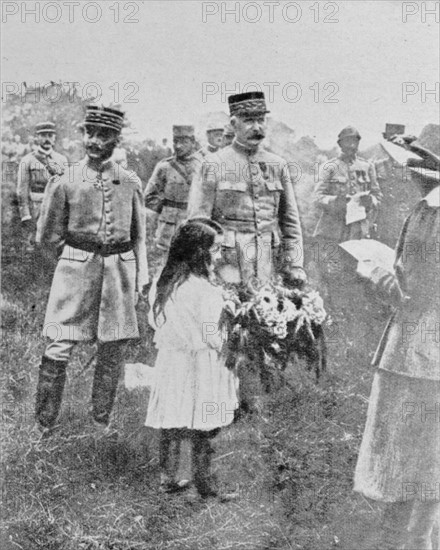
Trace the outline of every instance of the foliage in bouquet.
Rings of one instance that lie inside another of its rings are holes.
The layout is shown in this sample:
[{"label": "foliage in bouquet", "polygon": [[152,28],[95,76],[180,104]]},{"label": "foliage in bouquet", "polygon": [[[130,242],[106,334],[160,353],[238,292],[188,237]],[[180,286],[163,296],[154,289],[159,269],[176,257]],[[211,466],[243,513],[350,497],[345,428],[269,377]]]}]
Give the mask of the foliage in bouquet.
[{"label": "foliage in bouquet", "polygon": [[279,277],[260,286],[249,285],[239,288],[233,287],[225,290],[226,306],[225,322],[228,328],[229,338],[228,345],[231,365],[236,362],[238,357],[244,360],[257,357],[264,358],[260,367],[261,374],[265,375],[274,370],[281,371],[285,369],[290,355],[294,351],[308,353],[309,348],[312,352],[317,337],[322,334],[322,325],[326,318],[323,301],[318,292],[312,289],[300,290],[286,288]]}]

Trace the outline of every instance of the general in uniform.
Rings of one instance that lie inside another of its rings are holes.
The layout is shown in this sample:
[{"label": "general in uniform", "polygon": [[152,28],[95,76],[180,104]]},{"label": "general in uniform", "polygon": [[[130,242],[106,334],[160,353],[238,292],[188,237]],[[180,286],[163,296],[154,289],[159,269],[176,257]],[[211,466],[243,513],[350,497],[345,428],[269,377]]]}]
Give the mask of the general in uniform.
[{"label": "general in uniform", "polygon": [[[287,163],[285,160],[260,148],[266,129],[266,105],[263,92],[249,92],[228,97],[232,124],[236,136],[232,144],[206,157],[193,182],[188,207],[189,218],[207,217],[219,223],[224,231],[221,262],[217,270],[220,277],[226,282],[236,284],[263,283],[269,280],[277,268],[283,273],[286,283],[299,286],[305,282],[306,276],[303,268],[303,252],[302,235],[297,205]],[[266,384],[258,367],[265,359],[259,352],[238,365],[238,374],[240,381],[240,397],[242,410],[248,411],[255,410],[257,397],[261,392],[261,383]]]},{"label": "general in uniform", "polygon": [[61,176],[67,168],[68,162],[66,157],[53,150],[56,138],[56,128],[54,122],[43,122],[36,125],[35,133],[38,144],[38,148],[23,157],[19,165],[17,181],[17,193],[20,217],[23,225],[27,230],[29,248],[32,248],[35,238],[35,226],[39,217],[45,189],[50,178],[54,176]]},{"label": "general in uniform", "polygon": [[123,126],[124,114],[116,109],[88,106],[83,128],[86,158],[77,165],[72,165],[64,175],[50,180],[47,186],[38,223],[37,242],[44,246],[54,247],[61,251],[53,280],[46,312],[44,332],[51,340],[45,351],[40,367],[36,401],[36,417],[41,427],[49,429],[54,425],[59,412],[66,375],[66,369],[73,345],[80,341],[98,341],[98,347],[92,394],[93,415],[98,424],[107,425],[113,404],[122,360],[123,342],[139,336],[135,310],[136,296],[149,281],[146,252],[145,217],[140,180],[136,175],[110,160]]},{"label": "general in uniform", "polygon": [[[177,227],[187,216],[188,197],[194,173],[200,165],[200,160],[194,156],[195,135],[193,126],[174,125],[173,130],[173,140],[175,155],[162,160],[157,164],[144,192],[144,198],[149,219],[153,220],[153,229],[155,233],[155,243],[157,248],[164,252],[168,251],[171,239],[175,232]],[[157,221],[157,228],[154,227]]]},{"label": "general in uniform", "polygon": [[284,159],[261,148],[260,143],[264,139],[266,126],[265,118],[267,111],[263,92],[250,92],[229,97],[231,123],[236,135],[234,142],[216,153],[206,156],[201,169],[195,176],[190,194],[188,212],[189,218],[208,217],[218,222],[224,228],[223,262],[218,272],[226,282],[237,283],[256,280],[262,283],[270,279],[279,260],[278,266],[290,282],[304,282],[302,234],[297,205],[287,163]]}]

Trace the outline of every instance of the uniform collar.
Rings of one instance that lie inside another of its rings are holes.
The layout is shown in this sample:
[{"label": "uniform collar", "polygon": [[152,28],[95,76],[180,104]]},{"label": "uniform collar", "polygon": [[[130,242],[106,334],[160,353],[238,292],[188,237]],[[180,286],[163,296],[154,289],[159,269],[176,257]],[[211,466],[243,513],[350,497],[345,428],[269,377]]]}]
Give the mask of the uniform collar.
[{"label": "uniform collar", "polygon": [[249,147],[237,141],[237,139],[234,139],[232,146],[235,150],[239,152],[247,155],[251,155],[257,153],[259,149],[259,146],[253,147]]},{"label": "uniform collar", "polygon": [[356,153],[353,158],[348,158],[345,154],[341,152],[338,158],[347,164],[351,165],[352,164],[358,159],[358,155]]},{"label": "uniform collar", "polygon": [[38,146],[37,153],[46,157],[51,157],[53,152],[53,148],[48,149],[44,149],[40,146]]},{"label": "uniform collar", "polygon": [[440,185],[438,185],[427,194],[422,200],[423,200],[431,207],[440,207]]}]

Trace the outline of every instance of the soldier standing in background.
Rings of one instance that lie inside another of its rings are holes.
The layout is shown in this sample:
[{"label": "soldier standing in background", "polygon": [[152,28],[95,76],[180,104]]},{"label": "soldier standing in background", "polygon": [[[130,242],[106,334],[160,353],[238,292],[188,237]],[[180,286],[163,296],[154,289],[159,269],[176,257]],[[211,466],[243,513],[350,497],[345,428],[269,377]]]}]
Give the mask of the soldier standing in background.
[{"label": "soldier standing in background", "polygon": [[89,105],[83,126],[86,157],[78,164],[72,165],[66,174],[49,182],[46,190],[38,223],[37,243],[61,250],[54,276],[45,317],[45,331],[52,341],[47,346],[40,365],[36,401],[36,418],[41,428],[47,432],[54,426],[60,409],[68,362],[74,345],[80,341],[97,341],[97,356],[92,393],[93,418],[99,425],[105,427],[108,423],[116,393],[120,369],[123,362],[124,341],[139,337],[135,308],[137,296],[149,282],[145,240],[145,220],[140,179],[110,160],[118,141],[123,125],[124,114],[119,110]]},{"label": "soldier standing in background", "polygon": [[175,125],[173,131],[174,155],[159,162],[156,166],[144,192],[144,198],[147,209],[148,222],[155,233],[155,244],[162,256],[169,250],[170,242],[176,230],[177,225],[187,217],[188,197],[194,173],[201,162],[194,155],[195,134],[193,126]]},{"label": "soldier standing in background", "polygon": [[207,142],[208,142],[206,146],[201,148],[197,153],[203,160],[207,154],[217,152],[223,145],[223,137],[224,127],[214,123],[210,123],[206,131]]},{"label": "soldier standing in background", "polygon": [[353,239],[371,238],[378,209],[382,196],[377,180],[374,166],[371,162],[359,157],[357,153],[361,137],[359,133],[354,127],[348,126],[341,131],[338,136],[338,144],[342,153],[337,157],[330,160],[323,165],[319,180],[315,192],[315,203],[321,213],[314,233],[318,246],[315,250],[315,256],[318,260],[323,290],[327,290],[327,299],[332,293],[329,289],[341,281],[336,280],[340,274],[342,267],[338,243]]},{"label": "soldier standing in background", "polygon": [[27,248],[30,252],[34,248],[36,224],[39,217],[45,189],[50,178],[54,176],[61,176],[67,168],[68,162],[66,157],[53,150],[56,139],[56,128],[53,122],[43,122],[36,125],[36,138],[38,145],[38,149],[29,153],[23,157],[19,165],[17,181],[17,193],[20,218],[26,233]]}]

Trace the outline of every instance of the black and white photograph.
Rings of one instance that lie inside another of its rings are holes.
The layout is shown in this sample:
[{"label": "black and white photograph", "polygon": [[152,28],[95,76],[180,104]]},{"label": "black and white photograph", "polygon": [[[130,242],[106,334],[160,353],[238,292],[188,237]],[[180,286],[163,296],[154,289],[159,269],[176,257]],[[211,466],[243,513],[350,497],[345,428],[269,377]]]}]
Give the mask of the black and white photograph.
[{"label": "black and white photograph", "polygon": [[431,0],[95,0],[1,0],[1,429],[1,550],[440,550],[440,2]]}]

